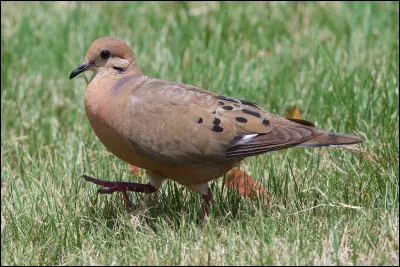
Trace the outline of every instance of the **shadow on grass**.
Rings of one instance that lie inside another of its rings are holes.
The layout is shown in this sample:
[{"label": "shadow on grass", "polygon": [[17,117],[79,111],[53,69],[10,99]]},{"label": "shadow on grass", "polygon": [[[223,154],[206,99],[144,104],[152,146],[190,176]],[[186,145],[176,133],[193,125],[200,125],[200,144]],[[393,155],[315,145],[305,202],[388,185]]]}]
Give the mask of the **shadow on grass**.
[{"label": "shadow on grass", "polygon": [[[200,215],[201,211],[200,207],[203,201],[200,195],[174,183],[169,180],[160,190],[155,193],[147,195],[139,193],[128,193],[132,203],[132,207],[127,209],[123,201],[123,197],[119,192],[108,196],[95,194],[91,196],[89,201],[83,205],[85,206],[85,217],[87,222],[95,223],[102,222],[101,224],[111,229],[117,228],[123,224],[121,217],[126,217],[127,213],[134,217],[138,217],[140,222],[156,232],[161,220],[167,223],[172,229],[176,230],[180,229],[182,222],[192,222],[200,227],[204,226],[208,223],[209,219],[201,220]],[[254,200],[244,198],[236,192],[227,188],[222,184],[214,183],[210,185],[213,193],[213,200],[209,216],[213,220],[220,225],[228,225],[239,220],[247,221],[246,219],[253,217],[261,210],[266,214],[271,213],[271,209],[263,203],[261,198]]]}]

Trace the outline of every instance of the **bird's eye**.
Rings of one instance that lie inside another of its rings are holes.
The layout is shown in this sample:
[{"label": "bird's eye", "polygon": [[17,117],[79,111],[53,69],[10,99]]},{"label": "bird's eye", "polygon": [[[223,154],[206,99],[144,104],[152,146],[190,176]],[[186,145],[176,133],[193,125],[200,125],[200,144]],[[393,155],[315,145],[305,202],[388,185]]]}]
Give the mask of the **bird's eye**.
[{"label": "bird's eye", "polygon": [[108,59],[110,56],[110,51],[108,50],[102,50],[100,53],[100,57],[103,59]]}]

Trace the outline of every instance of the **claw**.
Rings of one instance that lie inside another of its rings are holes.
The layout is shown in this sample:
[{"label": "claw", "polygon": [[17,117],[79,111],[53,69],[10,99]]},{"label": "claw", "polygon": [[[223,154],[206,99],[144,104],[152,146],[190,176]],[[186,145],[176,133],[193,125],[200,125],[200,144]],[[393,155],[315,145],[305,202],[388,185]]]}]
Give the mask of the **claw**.
[{"label": "claw", "polygon": [[126,205],[128,209],[132,207],[132,203],[127,194],[126,191],[122,191],[121,193],[123,194],[124,200]]},{"label": "claw", "polygon": [[[105,187],[100,189],[96,192],[99,194],[111,194],[115,192],[115,191],[119,191],[121,190],[118,190],[118,187],[111,187],[109,188]],[[125,191],[121,191],[122,192],[123,192]]]},{"label": "claw", "polygon": [[99,185],[104,186],[96,192],[99,194],[111,194],[115,192],[121,192],[124,198],[125,203],[128,208],[132,207],[132,203],[127,195],[127,191],[142,192],[147,194],[152,193],[158,190],[150,184],[144,184],[129,182],[114,182],[106,181],[91,177],[86,175],[82,175],[82,178],[89,182]]}]

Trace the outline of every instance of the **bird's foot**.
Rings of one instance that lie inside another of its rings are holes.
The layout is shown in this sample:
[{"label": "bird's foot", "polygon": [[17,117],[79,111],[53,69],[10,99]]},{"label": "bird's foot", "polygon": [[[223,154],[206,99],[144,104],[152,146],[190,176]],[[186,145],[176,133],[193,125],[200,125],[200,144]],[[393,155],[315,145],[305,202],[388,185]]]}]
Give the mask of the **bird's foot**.
[{"label": "bird's foot", "polygon": [[204,201],[201,206],[201,220],[204,220],[205,217],[208,217],[210,206],[211,208],[212,198],[212,193],[210,188],[208,188],[208,193],[206,195],[202,195]]},{"label": "bird's foot", "polygon": [[91,182],[95,184],[103,186],[103,188],[99,189],[98,192],[100,194],[111,194],[115,192],[121,192],[124,198],[125,203],[128,208],[132,207],[132,204],[126,192],[129,191],[138,192],[142,192],[147,194],[156,192],[158,188],[156,188],[149,183],[147,184],[143,184],[131,182],[114,182],[106,181],[95,178],[85,175],[81,176],[87,181]]}]

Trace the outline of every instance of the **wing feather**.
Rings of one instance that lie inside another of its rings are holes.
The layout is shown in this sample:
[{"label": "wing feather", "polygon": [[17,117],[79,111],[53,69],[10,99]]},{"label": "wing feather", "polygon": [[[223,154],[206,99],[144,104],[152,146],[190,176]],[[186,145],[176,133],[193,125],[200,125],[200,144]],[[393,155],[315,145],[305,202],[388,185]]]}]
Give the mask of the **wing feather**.
[{"label": "wing feather", "polygon": [[[239,159],[297,145],[312,138],[317,132],[310,122],[304,121],[291,121],[264,111],[258,104],[252,102],[219,95],[193,86],[162,80],[150,78],[131,94],[136,99],[130,114],[135,122],[131,128],[127,130],[132,137],[131,140],[140,140],[131,144],[136,150],[162,162],[190,166],[203,166],[233,159]],[[141,135],[135,139],[134,135]]]}]

